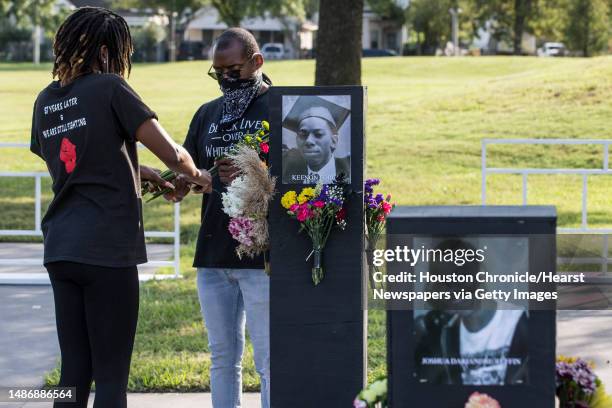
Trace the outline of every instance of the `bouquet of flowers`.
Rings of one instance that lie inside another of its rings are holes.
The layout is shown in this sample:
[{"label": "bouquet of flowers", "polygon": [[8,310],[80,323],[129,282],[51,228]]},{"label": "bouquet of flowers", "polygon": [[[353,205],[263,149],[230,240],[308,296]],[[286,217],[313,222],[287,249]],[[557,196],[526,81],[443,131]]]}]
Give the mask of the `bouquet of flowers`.
[{"label": "bouquet of flowers", "polygon": [[[364,203],[365,225],[366,251],[368,265],[373,265],[374,273],[378,271],[377,267],[372,263],[372,254],[383,231],[386,223],[386,218],[395,206],[395,204],[391,204],[391,195],[389,194],[385,197],[381,194],[374,194],[374,187],[380,184],[380,179],[367,179],[364,184]],[[375,286],[371,273],[370,280],[371,288]]]},{"label": "bouquet of flowers", "polygon": [[[233,146],[233,150],[241,146],[245,146],[254,150],[261,156],[269,152],[269,123],[266,121],[262,121],[262,128],[254,134],[245,134],[242,139]],[[148,181],[142,183],[141,194],[143,198],[147,193],[151,192],[152,196],[146,201],[148,202],[152,201],[165,194],[172,191],[168,188],[155,190],[152,183]],[[172,182],[177,176],[177,174],[171,170],[168,169],[160,173],[160,177],[165,180]],[[215,165],[208,170],[212,177],[215,177],[218,173],[218,167]],[[227,156],[220,156],[216,159],[221,159]]]},{"label": "bouquet of flowers", "polygon": [[470,395],[468,400],[465,405],[465,408],[501,408],[501,407],[498,401],[486,394],[475,392]]},{"label": "bouquet of flowers", "polygon": [[359,393],[352,404],[354,408],[387,408],[387,379],[383,377],[374,382]]},{"label": "bouquet of flowers", "polygon": [[[232,151],[228,156],[239,170],[240,175],[234,179],[222,196],[223,210],[230,218],[228,229],[233,238],[239,242],[236,252],[239,258],[246,255],[252,258],[266,251],[269,245],[268,224],[266,219],[268,211],[268,205],[274,193],[275,185],[275,178],[271,177],[265,162],[261,160],[257,151],[246,145],[241,145]],[[269,272],[266,261],[266,271]]]},{"label": "bouquet of flowers", "polygon": [[572,358],[558,357],[556,365],[556,393],[560,403],[559,408],[590,408],[595,392],[601,383],[594,373],[591,365],[585,360],[578,358]]},{"label": "bouquet of flowers", "polygon": [[[269,203],[274,193],[276,180],[271,176],[265,161],[265,155],[270,151],[267,142],[268,135],[263,130],[254,135],[246,135],[232,150],[227,156],[238,170],[239,176],[233,180],[222,195],[223,210],[230,218],[228,229],[233,238],[239,243],[236,249],[236,254],[240,258],[245,255],[252,258],[267,251],[269,244],[269,239],[267,217]],[[266,260],[266,271],[269,275],[268,263]]]},{"label": "bouquet of flowers", "polygon": [[281,200],[281,205],[286,209],[289,216],[296,219],[300,225],[300,232],[305,230],[311,239],[313,248],[306,260],[313,256],[312,280],[315,285],[319,284],[325,275],[322,265],[322,253],[333,226],[337,225],[342,231],[346,226],[346,211],[344,207],[347,193],[343,177],[339,176],[332,184],[319,184],[314,188],[309,187],[303,188],[299,194],[292,190],[284,194]]}]

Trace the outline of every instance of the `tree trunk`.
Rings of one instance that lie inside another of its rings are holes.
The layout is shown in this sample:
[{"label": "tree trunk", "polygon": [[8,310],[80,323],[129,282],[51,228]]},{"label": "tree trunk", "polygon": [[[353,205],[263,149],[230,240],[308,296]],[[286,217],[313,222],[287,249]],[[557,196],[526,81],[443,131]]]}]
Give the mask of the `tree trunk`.
[{"label": "tree trunk", "polygon": [[591,14],[592,10],[590,6],[590,1],[586,3],[586,11],[584,19],[585,23],[583,41],[583,57],[590,57],[589,52],[590,30],[590,26]]},{"label": "tree trunk", "polygon": [[514,0],[514,28],[513,49],[514,55],[522,55],[522,40],[523,34],[525,30],[525,23],[528,16],[531,10],[531,4],[532,0]]},{"label": "tree trunk", "polygon": [[320,0],[319,15],[319,27],[317,39],[315,85],[361,85],[362,26],[363,10],[364,4],[363,0]]}]

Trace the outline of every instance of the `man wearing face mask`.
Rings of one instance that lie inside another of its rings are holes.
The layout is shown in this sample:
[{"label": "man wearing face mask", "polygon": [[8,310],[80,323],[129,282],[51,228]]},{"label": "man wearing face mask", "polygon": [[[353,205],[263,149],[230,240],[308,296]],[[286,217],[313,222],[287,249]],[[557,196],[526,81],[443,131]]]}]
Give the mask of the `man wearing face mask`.
[{"label": "man wearing face mask", "polygon": [[[269,408],[270,371],[269,364],[269,277],[265,274],[263,257],[238,259],[235,250],[237,244],[228,231],[229,218],[222,210],[221,194],[235,176],[235,169],[227,159],[217,159],[224,154],[247,133],[253,133],[262,128],[262,121],[268,120],[268,89],[272,82],[262,71],[263,59],[255,39],[246,29],[232,28],[222,33],[213,44],[213,63],[208,74],[219,83],[223,96],[201,106],[193,117],[184,145],[200,168],[210,168],[217,163],[220,176],[213,178],[212,193],[203,198],[201,223],[193,266],[197,268],[198,294],[207,331],[211,356],[211,387],[213,408],[237,408],[241,406],[242,373],[241,364],[245,341],[245,322],[253,345],[255,365],[261,381],[261,407]],[[166,198],[178,201],[189,191],[180,180],[175,192]]]}]

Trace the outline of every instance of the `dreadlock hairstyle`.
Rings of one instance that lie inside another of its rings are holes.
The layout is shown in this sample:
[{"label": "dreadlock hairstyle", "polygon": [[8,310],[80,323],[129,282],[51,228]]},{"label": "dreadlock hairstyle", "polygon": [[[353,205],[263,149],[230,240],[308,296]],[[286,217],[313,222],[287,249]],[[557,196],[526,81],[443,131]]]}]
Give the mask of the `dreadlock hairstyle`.
[{"label": "dreadlock hairstyle", "polygon": [[[129,75],[131,68],[131,55],[133,51],[133,44],[129,28],[125,20],[117,14],[107,9],[95,7],[83,7],[78,9],[63,22],[56,34],[53,46],[55,60],[52,74],[54,78],[58,77],[60,81],[69,80],[88,73],[94,72],[96,66],[103,68],[108,65],[108,71],[122,76]],[[108,60],[106,64],[102,61],[100,50],[103,45],[107,46],[108,54]]]}]

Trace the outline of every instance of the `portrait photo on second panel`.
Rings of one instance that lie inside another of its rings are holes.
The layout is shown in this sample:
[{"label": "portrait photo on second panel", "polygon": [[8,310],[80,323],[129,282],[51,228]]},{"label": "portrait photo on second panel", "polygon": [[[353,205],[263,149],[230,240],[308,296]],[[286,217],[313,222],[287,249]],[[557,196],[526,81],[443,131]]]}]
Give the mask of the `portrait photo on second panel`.
[{"label": "portrait photo on second panel", "polygon": [[331,183],[339,175],[344,175],[346,182],[350,183],[351,171],[351,97],[347,95],[320,96],[316,95],[285,95],[282,100],[283,120],[283,128],[282,139],[283,143],[282,178],[283,184],[304,184]]}]

